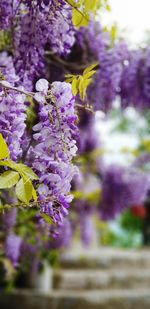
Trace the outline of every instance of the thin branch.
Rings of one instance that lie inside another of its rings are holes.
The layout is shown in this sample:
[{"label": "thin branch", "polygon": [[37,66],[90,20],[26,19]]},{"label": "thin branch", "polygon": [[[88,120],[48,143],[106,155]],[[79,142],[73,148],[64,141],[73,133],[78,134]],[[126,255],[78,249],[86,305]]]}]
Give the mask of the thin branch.
[{"label": "thin branch", "polygon": [[79,64],[66,61],[65,60],[61,58],[49,51],[46,51],[45,54],[46,56],[50,56],[50,57],[56,64],[57,65],[62,67],[62,66],[67,68],[72,69],[76,71],[80,71],[86,69],[89,65],[90,67],[91,63],[83,64],[79,65]]},{"label": "thin branch", "polygon": [[71,5],[73,4],[69,3],[70,2],[66,0],[64,1],[68,3],[66,4],[68,4],[79,13],[82,17],[84,19],[88,22],[89,22],[89,19],[81,12],[83,11],[80,11],[76,5]]},{"label": "thin branch", "polygon": [[38,204],[34,202],[35,203],[30,203],[29,205],[23,204],[16,204],[8,205],[10,204],[0,205],[0,212],[4,210],[8,210],[14,208],[14,207],[21,208],[36,207],[34,206],[38,207]]},{"label": "thin branch", "polygon": [[3,81],[0,81],[0,86],[6,89],[15,91],[26,95],[29,96],[33,97],[34,95],[34,93],[32,92],[28,92],[19,88],[15,87],[12,86],[8,84],[8,85],[3,83]]},{"label": "thin branch", "polygon": [[76,107],[84,109],[94,114],[92,107],[89,107],[85,105],[79,104],[76,103],[75,106]]}]

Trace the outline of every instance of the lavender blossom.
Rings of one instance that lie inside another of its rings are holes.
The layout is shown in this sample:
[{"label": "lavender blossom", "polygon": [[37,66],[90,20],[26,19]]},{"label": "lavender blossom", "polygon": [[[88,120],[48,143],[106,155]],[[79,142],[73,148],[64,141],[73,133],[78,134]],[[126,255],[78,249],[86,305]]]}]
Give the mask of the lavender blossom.
[{"label": "lavender blossom", "polygon": [[106,112],[107,111],[112,108],[112,104],[116,97],[117,93],[119,89],[120,80],[122,72],[122,63],[120,55],[119,47],[117,46],[116,46],[108,50],[105,50],[105,53],[101,54],[99,59],[100,63],[100,67],[96,74],[95,78],[88,91],[88,102],[93,105],[95,110],[102,110]]},{"label": "lavender blossom", "polygon": [[[25,123],[26,117],[25,111],[26,107],[24,103],[25,101],[25,96],[21,94],[17,93],[13,91],[8,91],[6,96],[4,89],[0,89],[0,132],[3,136],[9,148],[11,160],[17,160],[22,154],[22,137],[24,133],[26,127]],[[15,74],[15,70],[13,66],[12,59],[10,56],[9,58],[5,52],[0,55],[0,64],[2,63],[4,66],[4,70],[2,67],[2,72],[4,77],[11,81],[12,87],[18,79],[17,75]]]},{"label": "lavender blossom", "polygon": [[[6,211],[3,216],[3,220],[5,229],[7,230],[11,230],[15,224],[16,222],[17,208],[14,207],[14,209],[13,207],[10,211]],[[8,204],[8,199],[7,202]]]},{"label": "lavender blossom", "polygon": [[12,233],[13,234],[9,234],[6,239],[5,248],[6,255],[11,261],[14,267],[16,267],[17,266],[20,254],[20,252],[22,241],[21,237],[18,236]]},{"label": "lavender blossom", "polygon": [[113,219],[118,215],[125,209],[135,204],[141,204],[144,200],[149,186],[149,182],[147,176],[141,173],[134,170],[126,170],[122,167],[118,166],[110,166],[103,171],[102,178],[102,196],[99,210],[101,218],[105,220],[109,220]]},{"label": "lavender blossom", "polygon": [[48,16],[48,41],[50,44],[50,46],[54,53],[56,53],[60,55],[65,55],[69,53],[75,41],[75,30],[72,24],[72,20],[71,7],[67,5],[65,1],[60,1],[59,5],[56,5],[53,1],[50,14]]},{"label": "lavender blossom", "polygon": [[[31,148],[31,154],[33,155],[34,159],[32,166],[38,175],[40,180],[40,184],[38,188],[39,198],[38,198],[41,206],[41,210],[51,216],[55,223],[62,220],[63,217],[67,215],[69,204],[72,199],[72,197],[68,194],[71,188],[71,181],[76,171],[75,167],[71,162],[72,158],[76,155],[77,148],[76,145],[75,136],[77,133],[77,129],[74,123],[76,119],[74,108],[74,97],[72,96],[70,84],[58,82],[53,83],[49,92],[48,87],[48,83],[44,79],[37,81],[36,89],[41,91],[35,95],[36,100],[40,100],[39,113],[39,123],[33,128],[36,133],[34,133],[34,137],[36,144],[34,148]],[[42,89],[42,83],[43,85],[43,92]]]},{"label": "lavender blossom", "polygon": [[34,79],[40,76],[44,71],[44,49],[46,42],[47,36],[47,32],[44,21],[45,21],[44,16],[37,9],[33,9],[28,11],[20,17],[20,21],[19,30],[16,37],[15,42],[15,55],[14,59],[16,70],[20,78],[22,85],[28,90],[33,90],[33,85]]},{"label": "lavender blossom", "polygon": [[150,104],[150,49],[148,48],[144,50],[138,50],[130,51],[130,53],[128,61],[126,61],[124,65],[124,69],[121,77],[120,86],[120,92],[122,107],[124,108],[131,105],[140,110],[147,109],[149,108]]}]

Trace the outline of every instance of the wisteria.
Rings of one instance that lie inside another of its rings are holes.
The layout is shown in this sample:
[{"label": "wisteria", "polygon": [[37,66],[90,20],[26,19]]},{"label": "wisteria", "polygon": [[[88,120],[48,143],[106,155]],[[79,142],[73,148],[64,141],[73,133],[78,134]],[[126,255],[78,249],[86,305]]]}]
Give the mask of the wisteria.
[{"label": "wisteria", "polygon": [[69,246],[76,231],[80,230],[80,238],[85,245],[89,245],[94,229],[93,216],[103,220],[111,220],[128,208],[144,202],[149,185],[149,179],[139,158],[127,168],[117,165],[105,166],[103,159],[105,152],[100,142],[100,138],[95,126],[95,110],[107,114],[112,108],[115,101],[119,100],[122,110],[131,105],[143,112],[149,108],[150,102],[150,47],[131,49],[123,39],[113,38],[94,17],[96,7],[87,5],[89,1],[41,0],[0,0],[0,159],[0,209],[2,213],[1,223],[2,241],[2,257],[9,259],[14,267],[18,266],[23,254],[23,250],[32,258],[42,257],[46,251]]},{"label": "wisteria", "polygon": [[122,104],[123,108],[127,106],[132,105],[141,110],[148,109],[150,100],[149,82],[150,58],[150,52],[148,47],[147,49],[143,50],[139,50],[131,51],[129,54],[129,58],[125,62],[123,73],[121,77],[120,86],[120,92]]},{"label": "wisteria", "polygon": [[7,258],[9,258],[14,266],[16,266],[19,258],[20,254],[21,245],[22,241],[21,237],[18,236],[12,233],[13,234],[9,234],[7,237],[5,245],[6,254]]},{"label": "wisteria", "polygon": [[[11,91],[6,95],[4,88],[1,88],[0,93],[0,131],[5,139],[9,147],[10,155],[13,160],[17,160],[22,154],[22,145],[23,141],[22,138],[25,130],[26,124],[25,126],[26,115],[25,113],[26,107],[24,103],[25,101],[25,96],[22,94],[16,93],[13,91]],[[14,67],[12,58],[5,53],[0,53],[0,65],[4,66],[1,70],[2,74],[2,78],[3,78],[10,82],[13,87],[19,79],[15,72],[15,68]]]},{"label": "wisteria", "polygon": [[99,209],[101,218],[105,220],[109,220],[113,219],[125,209],[134,205],[138,204],[143,203],[146,197],[147,191],[149,187],[149,178],[145,175],[140,173],[134,170],[127,170],[120,166],[115,165],[107,167],[102,174],[102,195],[100,204]]},{"label": "wisteria", "polygon": [[74,123],[76,119],[76,115],[74,113],[74,99],[71,92],[71,86],[65,83],[55,82],[51,85],[51,90],[48,90],[48,83],[44,80],[39,80],[36,85],[36,89],[41,91],[36,94],[36,98],[41,100],[42,92],[45,93],[45,101],[40,103],[39,112],[39,123],[32,128],[36,132],[33,136],[37,144],[32,150],[35,158],[32,166],[39,176],[40,182],[41,183],[38,189],[39,197],[41,204],[41,209],[52,217],[55,222],[61,221],[61,217],[65,216],[68,212],[67,210],[72,197],[68,194],[71,187],[71,181],[76,170],[74,166],[70,163],[72,159],[76,154],[77,149],[76,145],[75,136],[77,133],[77,129]]}]

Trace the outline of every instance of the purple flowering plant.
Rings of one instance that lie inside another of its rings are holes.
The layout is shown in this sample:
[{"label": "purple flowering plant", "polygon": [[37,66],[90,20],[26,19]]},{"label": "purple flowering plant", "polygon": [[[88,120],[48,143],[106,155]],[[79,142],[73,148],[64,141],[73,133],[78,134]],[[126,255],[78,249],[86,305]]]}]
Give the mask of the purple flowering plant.
[{"label": "purple flowering plant", "polygon": [[[43,245],[43,234],[47,235],[44,244],[45,250],[69,244],[74,230],[74,222],[67,217],[69,208],[73,198],[73,193],[80,193],[73,204],[77,217],[76,224],[80,224],[81,237],[85,243],[89,243],[92,226],[91,217],[93,213],[92,207],[95,194],[95,188],[91,187],[90,179],[94,180],[98,198],[94,210],[96,214],[106,220],[114,217],[125,208],[129,207],[132,202],[136,200],[136,194],[133,183],[137,182],[139,200],[147,188],[142,191],[141,183],[147,182],[137,174],[130,174],[118,167],[113,167],[101,169],[100,148],[94,126],[95,118],[91,112],[98,110],[106,112],[111,109],[113,101],[119,96],[122,109],[131,104],[141,110],[147,109],[150,103],[150,53],[148,48],[138,51],[130,51],[124,42],[112,41],[110,35],[102,30],[100,23],[95,21],[94,17],[97,10],[102,6],[109,10],[108,1],[66,0],[0,0],[0,195],[0,210],[4,213],[2,220],[4,225],[5,239],[4,249],[7,257],[16,267],[22,250],[37,252]],[[30,215],[31,207],[35,212],[32,218],[32,231],[37,244],[34,249],[27,241],[28,233],[16,225],[18,212],[28,209]],[[89,187],[86,182],[82,187],[80,181],[74,181],[80,174],[89,180]],[[83,167],[79,160],[79,156],[84,162]],[[48,241],[52,235],[55,242]],[[84,191],[87,186],[90,194]],[[88,164],[92,162],[90,170]],[[78,192],[81,187],[83,192]],[[124,202],[126,195],[128,199]]]}]

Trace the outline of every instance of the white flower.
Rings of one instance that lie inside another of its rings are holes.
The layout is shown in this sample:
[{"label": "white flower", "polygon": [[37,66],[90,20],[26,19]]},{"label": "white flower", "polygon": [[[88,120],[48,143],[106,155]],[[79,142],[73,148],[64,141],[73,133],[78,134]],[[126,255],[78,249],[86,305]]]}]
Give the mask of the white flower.
[{"label": "white flower", "polygon": [[47,80],[42,78],[43,79],[40,79],[37,81],[35,86],[37,91],[41,92],[45,94],[47,94],[48,89],[49,85],[49,84]]}]

